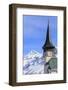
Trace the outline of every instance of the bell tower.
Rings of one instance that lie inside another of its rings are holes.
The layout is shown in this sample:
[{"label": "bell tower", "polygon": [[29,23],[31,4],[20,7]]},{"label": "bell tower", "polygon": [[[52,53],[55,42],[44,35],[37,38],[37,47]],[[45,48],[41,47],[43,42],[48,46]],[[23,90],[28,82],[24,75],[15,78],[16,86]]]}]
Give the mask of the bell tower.
[{"label": "bell tower", "polygon": [[46,35],[46,39],[44,44],[42,48],[43,50],[43,57],[46,62],[47,62],[51,59],[50,58],[54,57],[54,51],[56,50],[55,45],[54,47],[51,41],[50,33],[49,20],[48,22],[47,31]]}]

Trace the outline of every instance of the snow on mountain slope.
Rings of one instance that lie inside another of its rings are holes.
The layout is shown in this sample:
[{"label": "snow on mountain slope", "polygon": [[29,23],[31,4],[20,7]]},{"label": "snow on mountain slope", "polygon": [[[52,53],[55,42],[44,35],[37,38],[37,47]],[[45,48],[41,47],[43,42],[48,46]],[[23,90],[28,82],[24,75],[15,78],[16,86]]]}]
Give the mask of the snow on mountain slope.
[{"label": "snow on mountain slope", "polygon": [[38,58],[43,57],[41,56],[43,55],[38,52],[34,50],[33,50],[25,56],[24,59],[31,59],[36,57],[40,57]]},{"label": "snow on mountain slope", "polygon": [[43,73],[44,69],[43,71],[44,67],[44,60],[42,58],[42,54],[41,54],[38,52],[34,50],[32,51],[25,56],[24,61],[23,73],[24,75],[35,74]]}]

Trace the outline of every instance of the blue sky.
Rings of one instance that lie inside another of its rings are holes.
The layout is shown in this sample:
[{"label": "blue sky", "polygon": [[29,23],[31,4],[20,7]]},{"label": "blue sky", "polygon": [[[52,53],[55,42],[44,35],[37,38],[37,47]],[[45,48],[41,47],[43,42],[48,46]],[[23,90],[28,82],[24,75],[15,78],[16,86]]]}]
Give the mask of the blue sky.
[{"label": "blue sky", "polygon": [[49,21],[50,35],[52,43],[53,43],[53,45],[57,46],[57,16],[38,16],[28,15],[24,15],[23,17],[24,21],[23,19],[24,31],[24,48],[23,46],[24,50],[24,55],[28,54],[31,50],[35,50],[41,53],[43,50],[42,51],[42,46],[43,46],[46,39],[46,35],[48,23],[48,19]]}]

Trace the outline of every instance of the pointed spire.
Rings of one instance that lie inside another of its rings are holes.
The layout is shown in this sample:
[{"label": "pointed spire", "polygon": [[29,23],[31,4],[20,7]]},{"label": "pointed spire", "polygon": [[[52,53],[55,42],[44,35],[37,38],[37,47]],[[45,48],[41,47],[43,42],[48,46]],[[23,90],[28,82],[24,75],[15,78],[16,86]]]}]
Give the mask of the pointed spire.
[{"label": "pointed spire", "polygon": [[47,32],[46,37],[46,41],[43,47],[42,47],[45,53],[46,50],[54,49],[55,48],[52,44],[50,38],[51,40],[50,33],[49,28],[50,30],[49,25],[49,19],[48,21]]},{"label": "pointed spire", "polygon": [[47,30],[46,41],[46,42],[50,41],[50,37],[49,28],[49,19],[48,21],[48,25]]}]

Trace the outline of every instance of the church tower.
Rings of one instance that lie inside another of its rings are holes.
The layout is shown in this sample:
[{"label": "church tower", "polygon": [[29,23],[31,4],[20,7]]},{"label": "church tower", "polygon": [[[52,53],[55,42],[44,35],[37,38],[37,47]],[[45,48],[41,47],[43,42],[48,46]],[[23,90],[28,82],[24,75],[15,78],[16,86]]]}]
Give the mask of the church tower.
[{"label": "church tower", "polygon": [[46,62],[47,62],[56,55],[54,54],[56,53],[54,53],[56,49],[55,46],[54,47],[51,41],[50,33],[49,26],[49,21],[48,23],[47,32],[46,36],[46,40],[42,48],[43,48],[43,57]]}]

